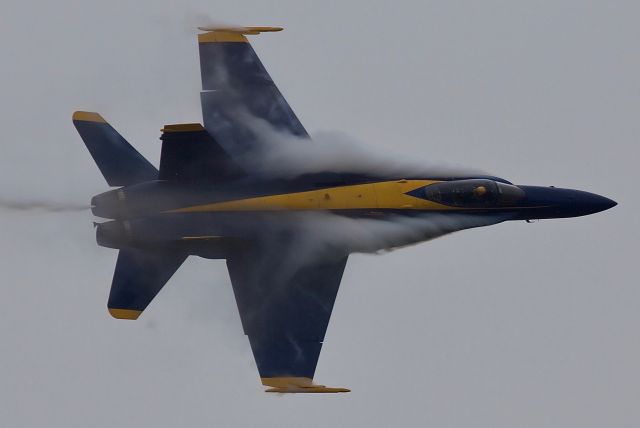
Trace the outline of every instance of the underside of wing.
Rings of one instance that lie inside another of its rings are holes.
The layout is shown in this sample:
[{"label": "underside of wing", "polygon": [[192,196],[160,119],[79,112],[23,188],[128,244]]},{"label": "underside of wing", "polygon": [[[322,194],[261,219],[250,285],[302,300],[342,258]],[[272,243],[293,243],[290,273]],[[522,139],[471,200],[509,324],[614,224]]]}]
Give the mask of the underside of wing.
[{"label": "underside of wing", "polygon": [[308,134],[276,86],[244,34],[256,34],[263,31],[272,31],[280,29],[267,27],[248,27],[236,28],[226,27],[206,29],[207,32],[198,36],[203,90],[201,94],[202,109],[205,128],[232,156],[241,156],[262,149],[268,139],[292,136],[304,139],[308,138]]},{"label": "underside of wing", "polygon": [[321,349],[346,262],[346,256],[331,260],[294,260],[293,253],[279,245],[265,244],[255,244],[236,253],[227,260],[228,267],[244,331],[249,340],[263,384],[270,387],[267,392],[349,392],[343,388],[330,388],[312,383]]}]

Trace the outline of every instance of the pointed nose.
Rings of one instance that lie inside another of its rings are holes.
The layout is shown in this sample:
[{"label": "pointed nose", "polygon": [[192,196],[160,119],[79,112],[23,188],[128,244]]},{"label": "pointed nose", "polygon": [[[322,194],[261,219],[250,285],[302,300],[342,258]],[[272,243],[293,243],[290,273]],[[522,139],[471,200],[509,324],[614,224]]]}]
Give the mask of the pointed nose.
[{"label": "pointed nose", "polygon": [[553,196],[550,200],[558,211],[564,217],[573,217],[589,215],[603,211],[611,208],[618,204],[614,201],[601,195],[583,191],[568,189],[554,189]]},{"label": "pointed nose", "polygon": [[616,202],[608,198],[593,193],[570,189],[555,188],[534,186],[518,186],[525,191],[526,196],[522,204],[526,208],[522,214],[528,218],[558,218],[584,216],[600,212],[611,208],[617,205]]},{"label": "pointed nose", "polygon": [[582,196],[582,197],[579,203],[585,215],[601,212],[611,208],[617,205],[617,203],[610,199],[603,196],[591,193],[587,193],[587,196]]}]

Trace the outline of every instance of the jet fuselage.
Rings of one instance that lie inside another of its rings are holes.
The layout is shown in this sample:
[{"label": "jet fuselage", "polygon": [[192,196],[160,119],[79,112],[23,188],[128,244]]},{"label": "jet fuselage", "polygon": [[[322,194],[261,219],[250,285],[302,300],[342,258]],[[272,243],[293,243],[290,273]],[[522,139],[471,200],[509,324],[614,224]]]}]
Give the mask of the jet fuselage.
[{"label": "jet fuselage", "polygon": [[233,243],[252,238],[268,224],[287,221],[287,215],[293,213],[300,215],[311,212],[326,212],[349,217],[383,219],[387,216],[418,216],[427,213],[439,213],[452,216],[500,216],[500,220],[528,220],[582,216],[605,210],[614,206],[615,202],[599,195],[577,190],[549,187],[514,185],[499,177],[388,179],[345,174],[321,173],[289,179],[262,179],[258,177],[214,184],[168,181],[151,181],[105,192],[92,198],[92,212],[97,216],[114,220],[97,225],[98,244],[112,248],[139,247],[144,248],[162,245],[171,245],[186,249],[189,253],[211,258],[225,258],[227,250]]}]

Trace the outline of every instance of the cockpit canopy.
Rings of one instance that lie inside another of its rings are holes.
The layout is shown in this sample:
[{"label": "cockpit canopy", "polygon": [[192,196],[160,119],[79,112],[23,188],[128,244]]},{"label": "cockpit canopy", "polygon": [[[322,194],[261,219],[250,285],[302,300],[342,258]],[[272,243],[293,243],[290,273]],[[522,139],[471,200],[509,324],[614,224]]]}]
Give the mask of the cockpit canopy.
[{"label": "cockpit canopy", "polygon": [[467,180],[459,180],[436,183],[423,188],[425,199],[445,205],[459,207],[480,208],[484,207],[509,206],[513,205],[525,196],[524,191],[517,187],[517,186],[485,179],[471,179]]}]

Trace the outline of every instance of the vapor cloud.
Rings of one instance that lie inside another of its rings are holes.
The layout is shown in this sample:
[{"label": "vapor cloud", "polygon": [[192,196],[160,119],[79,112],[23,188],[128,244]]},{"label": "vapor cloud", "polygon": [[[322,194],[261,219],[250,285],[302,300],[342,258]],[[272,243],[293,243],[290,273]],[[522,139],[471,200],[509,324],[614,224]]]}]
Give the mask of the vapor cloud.
[{"label": "vapor cloud", "polygon": [[347,217],[327,212],[279,213],[272,217],[272,221],[266,223],[260,222],[269,233],[263,235],[266,241],[266,247],[273,250],[262,254],[264,269],[270,272],[277,266],[279,283],[285,283],[301,268],[323,262],[335,262],[352,253],[380,254],[440,237],[459,231],[472,228],[497,224],[508,219],[506,215],[479,216],[456,214],[423,213],[412,216],[390,215],[379,218],[363,218]]},{"label": "vapor cloud", "polygon": [[437,238],[451,233],[471,228],[496,224],[507,219],[503,216],[481,216],[429,213],[420,214],[412,217],[397,215],[390,215],[380,219],[370,218],[352,218],[324,212],[302,213],[295,221],[287,223],[296,230],[297,242],[291,256],[298,259],[330,258],[332,256],[353,253],[365,253],[378,254]]},{"label": "vapor cloud", "polygon": [[253,115],[245,108],[238,108],[232,113],[235,117],[234,122],[239,123],[248,128],[259,143],[256,148],[240,158],[240,163],[251,170],[268,176],[291,177],[309,173],[327,172],[344,173],[355,173],[381,177],[401,178],[412,177],[437,178],[475,176],[488,174],[482,170],[449,163],[408,159],[391,153],[378,151],[341,131],[323,131],[314,134],[311,141],[278,130],[265,120]]}]

